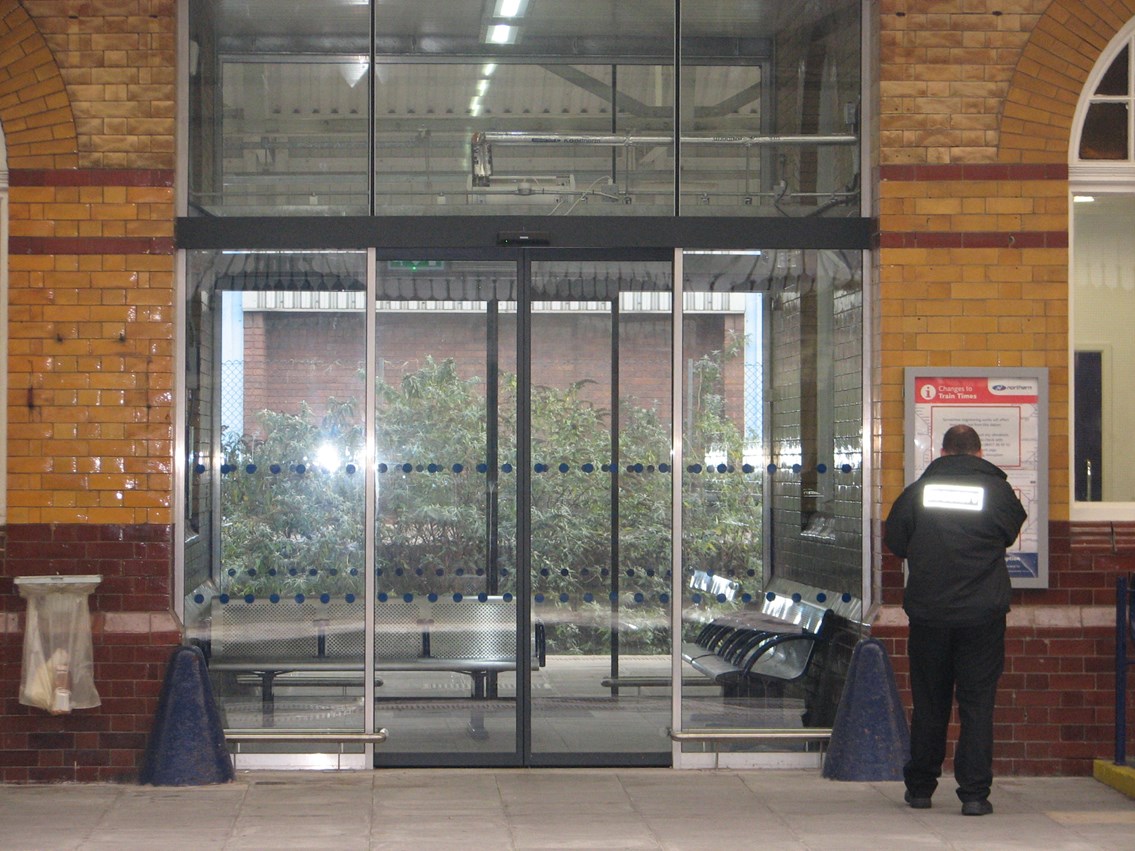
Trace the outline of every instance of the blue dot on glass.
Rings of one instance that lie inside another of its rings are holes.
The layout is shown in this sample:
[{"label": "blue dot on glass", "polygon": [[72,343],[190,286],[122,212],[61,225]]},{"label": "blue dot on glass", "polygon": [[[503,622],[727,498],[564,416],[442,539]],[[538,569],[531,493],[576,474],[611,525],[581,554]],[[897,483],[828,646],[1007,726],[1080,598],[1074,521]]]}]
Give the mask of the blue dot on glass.
[{"label": "blue dot on glass", "polygon": [[636,592],[633,598],[636,603],[642,603],[645,599],[644,595],[640,592]]},{"label": "blue dot on glass", "polygon": [[540,573],[540,575],[546,577],[550,575],[550,572],[548,568],[541,568]]},{"label": "blue dot on glass", "polygon": [[727,465],[723,463],[717,465],[716,469],[718,473],[724,473],[728,471]]},{"label": "blue dot on glass", "polygon": [[207,467],[203,464],[198,464],[193,468],[197,474],[203,474]]},{"label": "blue dot on glass", "polygon": [[589,603],[593,602],[594,598],[593,593],[588,592],[583,595],[583,601]]},{"label": "blue dot on glass", "polygon": [[220,594],[219,597],[221,603],[226,604],[229,602],[230,598],[228,594]]},{"label": "blue dot on glass", "polygon": [[608,472],[610,471],[610,467],[607,463],[603,463],[600,468],[602,473],[603,472]]},{"label": "blue dot on glass", "polygon": [[256,465],[251,463],[247,465],[245,469],[247,474],[254,474],[257,469]]},{"label": "blue dot on glass", "polygon": [[444,568],[437,568],[435,571],[435,575],[439,577],[445,576],[445,572]]},{"label": "blue dot on glass", "polygon": [[459,602],[463,599],[463,595],[460,593],[454,593],[452,597],[454,602]]},{"label": "blue dot on glass", "polygon": [[765,595],[766,600],[773,601],[777,598],[774,592],[769,591]]},{"label": "blue dot on glass", "polygon": [[852,472],[852,465],[846,463],[841,466],[841,471],[846,474]]},{"label": "blue dot on glass", "polygon": [[668,473],[670,470],[670,465],[666,463],[661,463],[658,468],[660,472],[664,473]]},{"label": "blue dot on glass", "polygon": [[258,571],[254,568],[249,568],[247,571],[247,575],[252,576],[256,576]]},{"label": "blue dot on glass", "polygon": [[566,593],[560,593],[559,598],[560,602],[565,603],[569,602],[569,595]]},{"label": "blue dot on glass", "polygon": [[798,473],[800,472],[802,468],[800,464],[793,464],[792,467],[792,472],[794,473]]},{"label": "blue dot on glass", "polygon": [[305,474],[306,470],[306,466],[303,464],[297,464],[295,468],[295,472],[300,475]]},{"label": "blue dot on glass", "polygon": [[537,593],[534,597],[534,601],[537,603],[543,603],[545,598],[543,594]]},{"label": "blue dot on glass", "polygon": [[281,465],[274,463],[269,467],[270,472],[274,475],[278,475],[282,470]]},{"label": "blue dot on glass", "polygon": [[644,470],[644,465],[641,463],[636,463],[634,466],[634,472],[638,473],[642,473]]},{"label": "blue dot on glass", "polygon": [[234,568],[230,568],[227,572],[230,577],[235,577],[236,575],[236,569]]},{"label": "blue dot on glass", "polygon": [[403,576],[404,574],[404,569],[400,567],[395,569],[395,575],[398,576]]},{"label": "blue dot on glass", "polygon": [[465,569],[460,567],[455,570],[455,575],[459,576],[463,576],[465,573]]},{"label": "blue dot on glass", "polygon": [[404,594],[402,598],[405,602],[409,603],[413,601],[413,594],[408,592]]},{"label": "blue dot on glass", "polygon": [[349,572],[350,576],[357,576],[358,572],[357,568],[351,568]]},{"label": "blue dot on glass", "polygon": [[567,473],[570,469],[569,465],[565,463],[561,463],[558,467],[559,472],[563,473]]},{"label": "blue dot on glass", "polygon": [[413,465],[409,463],[405,463],[401,465],[402,471],[407,474],[411,473],[413,470]]},{"label": "blue dot on glass", "polygon": [[419,464],[414,467],[415,472],[422,472],[425,470],[425,466],[423,464]]},{"label": "blue dot on glass", "polygon": [[381,473],[386,473],[389,469],[386,463],[380,463],[377,470]]},{"label": "blue dot on glass", "polygon": [[754,472],[754,467],[750,464],[746,463],[742,465],[742,472],[748,474]]},{"label": "blue dot on glass", "polygon": [[486,473],[488,469],[487,464],[483,463],[479,463],[476,468],[478,473]]},{"label": "blue dot on glass", "polygon": [[816,598],[818,602],[825,602],[827,598],[826,594],[822,592],[817,594]]},{"label": "blue dot on glass", "polygon": [[437,593],[432,592],[427,595],[428,602],[435,602],[439,599]]},{"label": "blue dot on glass", "polygon": [[326,604],[330,602],[330,595],[325,592],[320,595],[320,603]]},{"label": "blue dot on glass", "polygon": [[222,475],[226,475],[234,469],[230,465],[226,463],[222,463],[221,468],[220,466],[220,471]]},{"label": "blue dot on glass", "polygon": [[607,596],[612,602],[616,602],[618,599],[618,593],[613,591]]},{"label": "blue dot on glass", "polygon": [[294,576],[298,575],[298,569],[293,567],[288,570],[289,575]]},{"label": "blue dot on glass", "polygon": [[454,463],[451,468],[453,473],[458,474],[462,473],[464,468],[462,464],[458,463]]},{"label": "blue dot on glass", "polygon": [[659,602],[666,605],[669,601],[669,595],[665,593],[661,593],[659,596]]},{"label": "blue dot on glass", "polygon": [[716,599],[718,603],[726,603],[727,599],[726,595],[723,593],[716,595]]},{"label": "blue dot on glass", "polygon": [[501,466],[502,472],[507,473],[511,473],[513,468],[511,464],[506,463]]},{"label": "blue dot on glass", "polygon": [[280,597],[278,593],[272,593],[269,597],[270,603],[276,604],[280,602]]},{"label": "blue dot on glass", "polygon": [[419,576],[425,575],[424,574],[424,569],[420,567],[419,567],[415,569],[415,574]]},{"label": "blue dot on glass", "polygon": [[592,463],[588,462],[588,463],[583,464],[581,468],[583,472],[588,473],[592,473],[595,468]]},{"label": "blue dot on glass", "polygon": [[194,602],[200,604],[204,602],[204,595],[200,593],[194,594]]},{"label": "blue dot on glass", "polygon": [[347,464],[345,468],[345,472],[349,475],[354,475],[357,471],[357,467],[353,464]]},{"label": "blue dot on glass", "polygon": [[770,474],[776,473],[777,469],[777,465],[769,463],[766,468],[766,472]]},{"label": "blue dot on glass", "polygon": [[561,576],[565,577],[569,576],[569,570],[566,568],[561,568],[560,573]]},{"label": "blue dot on glass", "polygon": [[346,593],[344,600],[349,604],[354,603],[357,597],[352,593]]},{"label": "blue dot on glass", "polygon": [[694,604],[700,604],[702,599],[700,594],[696,593],[692,595],[691,599]]},{"label": "blue dot on glass", "polygon": [[312,568],[308,570],[308,575],[313,576],[317,576],[318,574],[318,569],[316,568]]},{"label": "blue dot on glass", "polygon": [[385,592],[379,592],[377,597],[380,602],[387,602],[389,598]]},{"label": "blue dot on glass", "polygon": [[488,594],[484,592],[479,593],[477,598],[479,602],[487,602]]},{"label": "blue dot on glass", "polygon": [[843,602],[850,602],[852,598],[850,593],[845,592],[842,596],[841,598]]},{"label": "blue dot on glass", "polygon": [[791,598],[793,602],[798,603],[800,602],[802,598],[800,594],[797,592],[793,593]]},{"label": "blue dot on glass", "polygon": [[752,601],[752,595],[746,592],[747,593],[743,593],[741,598],[743,602],[747,603]]},{"label": "blue dot on glass", "polygon": [[301,593],[296,594],[294,599],[297,604],[302,604],[305,600],[305,596]]},{"label": "blue dot on glass", "polygon": [[506,592],[501,598],[506,602],[511,602],[513,599],[513,595]]},{"label": "blue dot on glass", "polygon": [[818,473],[823,474],[827,472],[827,465],[823,463],[819,463],[816,468]]},{"label": "blue dot on glass", "polygon": [[534,466],[534,471],[537,473],[541,473],[546,469],[543,464],[537,462]]}]

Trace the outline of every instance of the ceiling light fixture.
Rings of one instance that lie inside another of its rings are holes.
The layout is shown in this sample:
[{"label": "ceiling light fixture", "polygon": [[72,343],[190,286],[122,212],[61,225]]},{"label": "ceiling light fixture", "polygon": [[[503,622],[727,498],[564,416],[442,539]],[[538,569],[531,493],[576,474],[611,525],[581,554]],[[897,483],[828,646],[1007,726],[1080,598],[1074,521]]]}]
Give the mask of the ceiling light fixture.
[{"label": "ceiling light fixture", "polygon": [[511,18],[522,17],[525,13],[528,5],[527,0],[496,0],[493,17],[498,18]]},{"label": "ceiling light fixture", "polygon": [[489,27],[486,36],[488,43],[500,45],[511,44],[515,42],[518,27],[502,24],[497,24]]}]

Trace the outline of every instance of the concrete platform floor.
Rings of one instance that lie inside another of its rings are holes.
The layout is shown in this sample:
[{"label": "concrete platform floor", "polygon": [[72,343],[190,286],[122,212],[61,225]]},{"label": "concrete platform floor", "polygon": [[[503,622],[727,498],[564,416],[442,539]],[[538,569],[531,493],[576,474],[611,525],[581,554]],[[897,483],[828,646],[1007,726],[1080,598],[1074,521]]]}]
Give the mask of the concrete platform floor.
[{"label": "concrete platform floor", "polygon": [[942,784],[930,810],[913,810],[902,804],[903,784],[829,781],[815,771],[750,770],[680,771],[665,769],[447,769],[328,773],[241,772],[232,784],[191,787],[104,785],[0,786],[0,849],[7,851],[230,849],[446,849],[713,849],[866,849],[1126,849],[1135,848],[1135,801],[1094,778],[1007,778],[995,780],[992,816],[963,818],[951,784]]}]

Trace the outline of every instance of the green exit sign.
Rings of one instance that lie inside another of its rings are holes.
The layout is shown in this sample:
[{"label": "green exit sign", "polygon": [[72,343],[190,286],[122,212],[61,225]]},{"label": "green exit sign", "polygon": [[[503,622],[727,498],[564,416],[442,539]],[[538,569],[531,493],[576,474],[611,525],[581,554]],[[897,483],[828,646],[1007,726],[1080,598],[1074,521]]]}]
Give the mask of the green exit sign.
[{"label": "green exit sign", "polygon": [[434,270],[441,270],[445,268],[445,261],[423,261],[401,260],[392,260],[388,262],[388,269],[393,270],[419,271]]}]

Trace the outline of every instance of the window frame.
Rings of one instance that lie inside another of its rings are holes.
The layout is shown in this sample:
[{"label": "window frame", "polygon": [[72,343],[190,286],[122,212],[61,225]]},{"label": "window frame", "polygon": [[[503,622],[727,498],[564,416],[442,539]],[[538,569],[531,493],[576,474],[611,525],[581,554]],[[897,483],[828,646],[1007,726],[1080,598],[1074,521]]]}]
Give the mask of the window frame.
[{"label": "window frame", "polygon": [[[1068,195],[1068,360],[1069,368],[1068,427],[1069,435],[1067,455],[1069,514],[1071,521],[1135,521],[1135,501],[1090,502],[1076,499],[1075,484],[1075,374],[1072,368],[1076,355],[1074,282],[1076,239],[1075,197],[1084,195],[1101,196],[1107,195],[1135,197],[1135,18],[1132,18],[1110,41],[1097,60],[1083,87],[1073,118],[1068,154],[1069,172]],[[1128,155],[1126,160],[1085,160],[1080,158],[1080,141],[1090,106],[1095,102],[1118,102],[1122,100],[1128,105]],[[1126,47],[1128,51],[1128,90],[1125,99],[1114,95],[1098,96],[1094,93],[1113,62]]]}]

